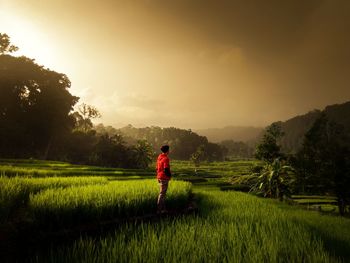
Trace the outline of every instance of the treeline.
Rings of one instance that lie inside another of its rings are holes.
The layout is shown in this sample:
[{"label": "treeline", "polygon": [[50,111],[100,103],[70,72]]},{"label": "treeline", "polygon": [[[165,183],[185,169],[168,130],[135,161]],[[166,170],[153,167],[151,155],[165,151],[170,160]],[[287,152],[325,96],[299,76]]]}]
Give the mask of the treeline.
[{"label": "treeline", "polygon": [[191,130],[187,130],[171,127],[167,128],[163,128],[155,126],[142,128],[137,128],[129,125],[119,129],[116,129],[110,126],[105,127],[102,123],[95,127],[96,132],[99,134],[107,134],[110,136],[120,135],[124,138],[129,145],[141,140],[147,141],[151,145],[154,152],[159,152],[160,147],[165,144],[171,145],[171,157],[180,160],[189,160],[198,149],[202,149],[204,152],[202,161],[223,161],[228,152],[227,148],[218,144],[208,142],[208,140],[205,136],[201,136]]},{"label": "treeline", "polygon": [[48,69],[36,64],[34,60],[24,56],[18,57],[9,55],[19,49],[10,43],[8,35],[0,33],[0,158],[34,158],[69,161],[75,163],[120,167],[146,168],[153,159],[153,152],[149,144],[144,141],[136,141],[131,145],[127,145],[121,136],[113,136],[98,134],[93,130],[91,119],[99,116],[98,110],[93,107],[83,104],[79,106],[77,111],[73,111],[79,98],[72,95],[69,91],[71,84],[67,76]]},{"label": "treeline", "polygon": [[148,127],[139,129],[129,126],[118,130],[100,125],[94,129],[91,119],[100,117],[98,110],[90,105],[82,104],[77,107],[78,97],[72,95],[69,91],[71,84],[67,76],[48,69],[36,64],[34,60],[23,56],[19,57],[10,55],[19,48],[12,45],[9,38],[6,34],[0,34],[0,158],[33,158],[68,161],[73,163],[132,168],[147,168],[162,144],[170,144],[173,159],[189,160],[198,149],[205,149],[205,161],[214,161],[223,160],[225,156],[225,149],[219,145],[208,142],[206,137],[200,136],[190,130],[185,130],[174,128]]},{"label": "treeline", "polygon": [[255,146],[256,145],[247,143],[248,142],[229,140],[225,140],[221,142],[218,144],[227,149],[226,153],[227,155],[226,159],[249,159],[254,158],[255,150]]}]

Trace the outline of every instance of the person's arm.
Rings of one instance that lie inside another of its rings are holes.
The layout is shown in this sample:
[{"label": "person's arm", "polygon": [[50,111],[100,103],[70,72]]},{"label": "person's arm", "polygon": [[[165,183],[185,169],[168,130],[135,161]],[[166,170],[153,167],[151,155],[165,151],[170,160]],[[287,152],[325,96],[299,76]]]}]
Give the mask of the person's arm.
[{"label": "person's arm", "polygon": [[165,175],[170,177],[171,176],[170,165],[169,160],[167,157],[164,161],[164,171]]}]

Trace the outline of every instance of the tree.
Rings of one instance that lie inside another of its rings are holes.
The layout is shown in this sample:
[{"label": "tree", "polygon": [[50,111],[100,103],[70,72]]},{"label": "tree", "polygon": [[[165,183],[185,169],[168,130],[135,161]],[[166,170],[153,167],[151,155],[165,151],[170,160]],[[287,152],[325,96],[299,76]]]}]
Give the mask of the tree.
[{"label": "tree", "polygon": [[298,180],[304,180],[310,187],[312,192],[321,193],[328,193],[337,195],[339,211],[342,216],[345,212],[346,204],[350,197],[350,163],[349,136],[341,125],[332,121],[328,120],[327,116],[323,113],[315,122],[311,129],[306,133],[302,149],[298,153]]},{"label": "tree", "polygon": [[0,55],[4,55],[5,54],[14,52],[18,50],[18,47],[11,44],[10,37],[6,34],[0,33]]},{"label": "tree", "polygon": [[70,132],[74,124],[74,120],[70,114],[78,98],[69,93],[71,83],[66,75],[52,71],[36,64],[33,60],[26,57],[16,57],[6,54],[15,51],[16,47],[12,46],[6,34],[1,34],[0,51],[0,94],[0,156],[5,157],[34,157],[47,158],[50,154],[50,149],[61,141],[60,138]]},{"label": "tree", "polygon": [[76,120],[76,129],[81,130],[84,132],[87,132],[93,128],[93,124],[91,120],[92,119],[101,117],[101,115],[97,109],[93,106],[84,103],[78,106],[78,112],[73,113]]},{"label": "tree", "polygon": [[145,140],[138,140],[136,144],[132,149],[132,160],[136,167],[139,168],[144,169],[148,168],[152,161],[155,155],[151,145]]},{"label": "tree", "polygon": [[83,164],[90,164],[97,165],[96,156],[95,152],[97,143],[99,138],[96,135],[94,131],[92,131],[85,133],[81,131],[74,131],[68,135],[63,144],[65,147],[58,159],[60,159],[64,156],[64,160],[66,160],[74,163]]},{"label": "tree", "polygon": [[262,160],[270,164],[277,158],[281,157],[282,155],[280,151],[280,147],[278,144],[279,139],[283,137],[284,133],[282,130],[280,123],[274,123],[272,124],[266,128],[265,133],[263,136],[261,143],[257,146],[255,155],[257,159]]},{"label": "tree", "polygon": [[221,146],[226,148],[227,149],[225,153],[225,155],[228,155],[229,157],[238,158],[253,158],[254,156],[254,151],[255,149],[247,144],[241,141],[227,140],[225,140],[220,143]]},{"label": "tree", "polygon": [[[109,136],[108,133],[97,137],[97,142],[91,155],[90,159],[90,163],[96,165],[112,167],[127,167],[129,163],[129,154],[131,151],[126,147],[122,137],[119,135]],[[88,132],[89,133],[92,131]]]},{"label": "tree", "polygon": [[[191,159],[190,159],[194,164],[196,168],[199,167],[201,162],[205,161],[207,158],[205,151],[205,147],[204,145],[200,145],[196,150],[191,156]],[[197,169],[195,169],[195,172],[197,172]]]},{"label": "tree", "polygon": [[206,155],[209,162],[218,161],[224,161],[226,153],[227,153],[227,148],[223,146],[221,146],[218,144],[209,142],[205,145],[204,150]]}]

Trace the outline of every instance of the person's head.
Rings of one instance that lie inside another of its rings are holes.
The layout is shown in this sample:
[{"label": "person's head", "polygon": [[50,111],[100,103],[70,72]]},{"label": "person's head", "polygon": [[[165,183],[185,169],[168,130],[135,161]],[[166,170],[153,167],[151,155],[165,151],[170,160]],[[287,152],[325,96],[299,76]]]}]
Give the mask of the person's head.
[{"label": "person's head", "polygon": [[168,152],[169,154],[169,146],[167,145],[163,145],[160,149],[162,152],[163,153],[167,154]]}]

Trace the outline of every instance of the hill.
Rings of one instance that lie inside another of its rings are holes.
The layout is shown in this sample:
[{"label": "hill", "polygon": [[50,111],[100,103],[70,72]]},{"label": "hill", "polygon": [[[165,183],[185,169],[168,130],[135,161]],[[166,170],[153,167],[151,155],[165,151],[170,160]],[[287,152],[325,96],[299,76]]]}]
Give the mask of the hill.
[{"label": "hill", "polygon": [[180,129],[173,127],[163,128],[156,126],[138,128],[128,125],[119,129],[116,129],[110,126],[105,127],[102,123],[94,127],[98,134],[104,134],[106,133],[112,136],[116,135],[121,137],[126,144],[134,144],[141,140],[146,140],[151,146],[154,152],[159,152],[160,147],[165,144],[169,144],[171,147],[171,155],[174,159],[183,160],[187,160],[191,158],[192,154],[196,152],[200,147],[204,147],[203,150],[208,160],[215,161],[224,160],[225,150],[226,149],[217,144],[208,142],[208,140],[205,136],[201,136],[191,130]]},{"label": "hill", "polygon": [[226,126],[228,127],[221,128],[217,128],[199,129],[194,131],[200,135],[205,136],[207,137],[209,141],[214,142],[220,142],[226,140],[230,140],[246,142],[256,139],[257,136],[262,133],[263,129],[264,128],[258,127],[254,127],[234,126]]},{"label": "hill", "polygon": [[285,134],[281,141],[282,150],[287,153],[294,153],[301,147],[305,133],[310,129],[314,122],[321,114],[323,112],[327,115],[329,119],[340,124],[344,126],[345,130],[350,134],[350,101],[342,104],[336,104],[327,106],[323,111],[319,110],[314,110],[303,115],[300,115],[283,122],[279,122]]}]

